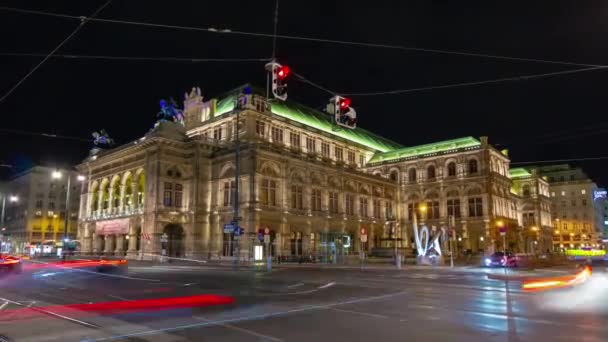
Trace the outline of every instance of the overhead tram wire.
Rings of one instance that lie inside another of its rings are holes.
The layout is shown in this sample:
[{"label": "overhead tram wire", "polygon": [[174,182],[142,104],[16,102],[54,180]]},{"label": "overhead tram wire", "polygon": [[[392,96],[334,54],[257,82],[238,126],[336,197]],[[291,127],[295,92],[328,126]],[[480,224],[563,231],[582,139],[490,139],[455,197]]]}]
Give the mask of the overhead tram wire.
[{"label": "overhead tram wire", "polygon": [[90,17],[78,17],[78,20],[80,20],[80,24],[62,41],[45,57],[33,68],[12,87],[0,98],[0,104],[14,91],[24,82],[38,69],[55,53],[66,43],[80,31],[85,24],[91,20],[106,7],[110,4],[112,0],[108,0],[103,4],[96,10],[92,13]]},{"label": "overhead tram wire", "polygon": [[[496,79],[470,82],[450,84],[444,85],[402,89],[384,91],[374,92],[348,93],[338,93],[343,96],[370,96],[393,95],[415,92],[462,87],[507,82],[522,81],[547,77],[556,76],[603,69],[608,69],[608,66],[599,66],[595,67],[585,68],[538,74],[533,74],[500,78]],[[333,95],[338,94],[299,75],[294,72],[294,75],[297,75],[300,80]]]},{"label": "overhead tram wire", "polygon": [[84,17],[89,21],[159,28],[205,32],[219,34],[250,36],[269,38],[277,38],[289,40],[294,40],[315,42],[332,44],[391,49],[397,50],[462,56],[512,61],[540,63],[583,67],[587,68],[594,67],[608,67],[603,65],[542,59],[515,57],[472,52],[437,49],[413,47],[408,46],[357,41],[351,41],[292,35],[283,35],[264,33],[225,29],[207,28],[177,25],[164,24],[136,21],[87,17],[78,16],[51,12],[23,9],[4,6],[0,6],[0,10],[29,14],[41,15],[76,20],[83,20]]},{"label": "overhead tram wire", "polygon": [[[52,58],[75,59],[86,59],[109,60],[134,61],[166,62],[181,62],[190,63],[213,62],[232,62],[236,63],[241,62],[266,62],[272,59],[270,58],[199,58],[177,57],[159,57],[137,56],[119,56],[97,55],[85,55],[63,54],[55,54],[50,57]],[[0,53],[0,56],[19,57],[36,57],[45,56],[45,54],[35,53]]]},{"label": "overhead tram wire", "polygon": [[42,132],[36,132],[14,129],[10,129],[0,128],[0,133],[12,134],[21,135],[36,136],[48,138],[71,140],[91,143],[94,139],[89,139],[78,137],[62,135],[48,133]]}]

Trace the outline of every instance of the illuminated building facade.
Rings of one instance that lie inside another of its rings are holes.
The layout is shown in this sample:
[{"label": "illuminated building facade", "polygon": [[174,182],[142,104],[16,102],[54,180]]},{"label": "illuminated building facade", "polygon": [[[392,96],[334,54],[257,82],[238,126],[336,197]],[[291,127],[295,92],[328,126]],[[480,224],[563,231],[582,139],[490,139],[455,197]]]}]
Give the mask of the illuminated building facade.
[{"label": "illuminated building facade", "polygon": [[[507,155],[488,144],[487,138],[477,139],[470,137],[407,148],[360,128],[350,129],[336,126],[330,115],[293,102],[268,101],[262,94],[245,85],[217,99],[204,100],[199,89],[195,88],[184,96],[183,125],[173,122],[160,122],[142,138],[114,149],[96,150],[77,167],[89,182],[83,189],[80,211],[79,236],[84,251],[147,258],[162,253],[161,235],[167,234],[166,253],[175,257],[218,258],[239,256],[246,258],[253,255],[254,245],[259,244],[258,231],[269,229],[272,255],[286,257],[315,256],[326,262],[333,262],[363,250],[369,253],[391,252],[395,248],[412,248],[412,212],[423,202],[429,210],[419,218],[432,230],[447,226],[450,216],[454,218],[460,250],[492,252],[503,247],[498,225],[506,226],[508,249],[520,249],[518,229],[520,222],[517,198],[511,192],[513,182],[509,176],[509,160]],[[237,237],[223,227],[232,221],[235,196],[235,156],[237,135],[240,142],[239,203],[239,223],[246,233]],[[359,242],[362,230],[367,236],[366,242]]]},{"label": "illuminated building facade", "polygon": [[[7,193],[16,197],[16,202],[6,202],[4,241],[11,244],[10,251],[23,253],[27,246],[45,244],[53,246],[62,240],[66,215],[65,207],[66,201],[67,175],[70,174],[72,178],[69,203],[70,221],[68,227],[68,233],[71,238],[76,238],[78,218],[81,184],[75,181],[77,176],[76,172],[41,166],[36,166],[15,176],[5,185]],[[57,172],[62,175],[60,179],[52,176]]]},{"label": "illuminated building facade", "polygon": [[548,181],[552,206],[552,217],[554,230],[553,243],[555,249],[564,248],[596,247],[602,243],[605,197],[594,198],[594,194],[602,190],[579,168],[574,168],[565,164],[537,167],[539,174]]}]

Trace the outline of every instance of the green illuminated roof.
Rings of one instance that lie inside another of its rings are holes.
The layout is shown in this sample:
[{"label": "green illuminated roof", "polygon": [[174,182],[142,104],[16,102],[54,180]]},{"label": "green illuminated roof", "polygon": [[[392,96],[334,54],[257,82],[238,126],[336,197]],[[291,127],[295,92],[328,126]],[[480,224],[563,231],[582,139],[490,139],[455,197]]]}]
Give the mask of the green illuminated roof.
[{"label": "green illuminated roof", "polygon": [[[351,129],[345,128],[338,129],[330,115],[291,101],[283,102],[271,102],[271,112],[276,115],[280,116],[333,135],[362,145],[380,152],[386,152],[402,147],[402,145],[360,128]],[[242,92],[244,88],[250,85],[244,85],[226,93],[217,101],[215,117],[231,112],[234,108],[235,100],[236,96]],[[253,88],[253,92],[263,94],[259,89]]]},{"label": "green illuminated roof", "polygon": [[435,153],[440,153],[470,147],[476,147],[481,145],[480,141],[472,137],[465,137],[433,143],[398,149],[383,153],[376,154],[369,162],[370,163],[384,162],[398,160],[403,158],[407,158],[420,156]]},{"label": "green illuminated roof", "polygon": [[523,168],[511,168],[509,171],[509,177],[512,178],[520,178],[527,177],[531,176],[531,174],[527,169]]},{"label": "green illuminated roof", "polygon": [[272,113],[328,133],[365,146],[381,152],[390,151],[401,147],[401,145],[365,130],[361,128],[350,129],[346,128],[337,129],[330,115],[321,112],[293,102],[272,102],[271,107]]}]

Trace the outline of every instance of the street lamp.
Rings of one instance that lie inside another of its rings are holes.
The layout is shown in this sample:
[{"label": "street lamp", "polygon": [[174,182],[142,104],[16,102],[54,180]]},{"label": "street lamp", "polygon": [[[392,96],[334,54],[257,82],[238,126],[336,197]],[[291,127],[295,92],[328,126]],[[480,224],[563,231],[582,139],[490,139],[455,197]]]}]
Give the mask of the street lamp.
[{"label": "street lamp", "polygon": [[504,223],[502,220],[498,220],[497,222],[496,220],[496,224],[499,228],[501,236],[502,234],[503,240],[503,251],[505,259],[506,257],[506,231]]},{"label": "street lamp", "polygon": [[[64,228],[63,237],[62,241],[69,241],[68,232],[68,228],[70,215],[69,210],[69,206],[71,182],[71,175],[68,171],[67,175],[66,196],[65,203],[65,207]],[[61,179],[63,175],[61,171],[56,170],[51,173],[52,179]],[[85,179],[85,177],[81,175],[77,175],[77,180],[82,183]],[[63,258],[65,259],[66,254],[63,252]],[[65,248],[65,243],[63,245]]]}]

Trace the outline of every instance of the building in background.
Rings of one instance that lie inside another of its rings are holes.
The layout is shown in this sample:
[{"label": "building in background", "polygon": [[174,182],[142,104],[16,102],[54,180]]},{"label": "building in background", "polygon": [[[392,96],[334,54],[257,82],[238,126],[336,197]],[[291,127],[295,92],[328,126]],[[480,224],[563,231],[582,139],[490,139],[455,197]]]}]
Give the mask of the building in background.
[{"label": "building in background", "polygon": [[54,247],[63,240],[64,226],[66,215],[66,203],[67,181],[68,175],[72,177],[69,204],[69,215],[68,230],[70,238],[76,238],[79,200],[81,189],[76,172],[41,166],[36,166],[15,176],[5,184],[7,194],[16,200],[6,202],[4,241],[9,244],[12,252],[24,253],[29,246],[36,246],[45,245]]},{"label": "building in background", "polygon": [[575,168],[565,164],[537,167],[533,167],[549,184],[550,197],[552,202],[552,219],[554,230],[553,244],[555,249],[566,248],[595,247],[601,246],[604,229],[605,197],[605,191],[601,189],[579,168]]},{"label": "building in background", "polygon": [[551,219],[551,203],[549,185],[547,181],[540,175],[536,169],[520,168],[514,168],[510,170],[510,177],[513,182],[511,190],[517,205],[519,234],[520,250],[529,253],[535,254],[548,252],[553,250],[553,237],[554,231]]}]

